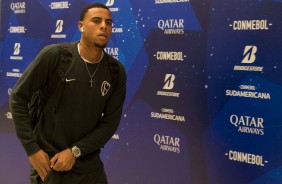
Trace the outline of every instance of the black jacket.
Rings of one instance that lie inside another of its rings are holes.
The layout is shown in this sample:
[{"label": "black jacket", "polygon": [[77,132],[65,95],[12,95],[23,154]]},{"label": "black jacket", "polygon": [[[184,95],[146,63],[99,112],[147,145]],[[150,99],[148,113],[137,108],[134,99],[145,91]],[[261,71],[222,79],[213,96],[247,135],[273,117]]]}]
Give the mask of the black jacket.
[{"label": "black jacket", "polygon": [[[12,91],[10,98],[10,107],[17,134],[27,154],[30,155],[41,149],[48,153],[50,157],[59,152],[74,145],[78,146],[81,150],[81,157],[78,158],[73,169],[78,172],[89,172],[95,170],[95,165],[101,165],[99,156],[100,150],[110,139],[117,129],[120,121],[126,90],[126,73],[123,65],[105,52],[93,80],[94,80],[92,89],[89,82],[90,78],[86,68],[87,66],[91,75],[96,69],[98,64],[86,64],[78,53],[77,46],[77,42],[73,48],[74,57],[72,62],[75,62],[69,72],[58,110],[54,112],[53,107],[56,96],[56,91],[52,94],[44,110],[43,116],[34,130],[32,129],[28,109],[28,104],[34,92],[43,87],[49,82],[52,75],[58,75],[54,70],[59,58],[59,45],[55,44],[47,46],[41,50],[41,51],[28,67],[16,84]],[[115,85],[112,84],[112,74],[107,60],[115,60],[118,66]]]}]

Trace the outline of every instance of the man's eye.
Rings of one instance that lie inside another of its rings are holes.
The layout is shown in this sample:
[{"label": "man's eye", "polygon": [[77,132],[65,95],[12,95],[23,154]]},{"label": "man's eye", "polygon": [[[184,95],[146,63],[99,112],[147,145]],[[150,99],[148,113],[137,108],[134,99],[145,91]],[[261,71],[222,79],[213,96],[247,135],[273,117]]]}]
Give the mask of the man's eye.
[{"label": "man's eye", "polygon": [[113,22],[111,21],[107,21],[106,24],[112,26]]},{"label": "man's eye", "polygon": [[94,23],[97,24],[101,23],[101,20],[97,19],[98,20],[93,20]]}]

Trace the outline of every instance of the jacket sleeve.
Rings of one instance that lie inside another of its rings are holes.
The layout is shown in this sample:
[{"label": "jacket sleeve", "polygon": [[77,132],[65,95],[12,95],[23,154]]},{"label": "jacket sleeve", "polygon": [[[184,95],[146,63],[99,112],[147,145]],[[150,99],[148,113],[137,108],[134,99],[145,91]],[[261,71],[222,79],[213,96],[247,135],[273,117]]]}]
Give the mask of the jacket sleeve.
[{"label": "jacket sleeve", "polygon": [[91,133],[87,135],[77,142],[72,145],[74,145],[79,147],[81,151],[81,156],[86,155],[92,152],[96,151],[104,146],[111,138],[116,131],[119,125],[122,113],[123,107],[124,102],[126,94],[126,73],[124,68],[122,64],[120,62],[119,64],[119,72],[117,84],[111,95],[111,96],[108,100],[103,113],[103,117],[101,119],[98,123],[98,125]]},{"label": "jacket sleeve", "polygon": [[9,103],[12,116],[15,127],[16,133],[22,144],[27,154],[27,155],[31,155],[39,150],[40,148],[36,142],[33,134],[33,130],[31,125],[29,112],[28,108],[28,104],[33,94],[44,86],[53,70],[54,70],[55,64],[58,59],[57,49],[52,49],[55,45],[51,45],[43,48],[40,52],[27,68],[22,75],[15,85],[10,96]]}]

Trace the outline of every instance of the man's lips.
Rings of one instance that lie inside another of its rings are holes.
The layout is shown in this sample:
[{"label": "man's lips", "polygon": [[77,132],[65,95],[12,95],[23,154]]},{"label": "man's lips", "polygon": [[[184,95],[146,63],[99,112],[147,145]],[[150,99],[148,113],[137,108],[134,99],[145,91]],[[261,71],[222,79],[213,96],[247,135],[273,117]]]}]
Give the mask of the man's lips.
[{"label": "man's lips", "polygon": [[99,37],[105,37],[106,39],[107,35],[105,34],[98,34]]},{"label": "man's lips", "polygon": [[107,39],[107,36],[103,34],[99,34],[98,37],[102,39]]}]

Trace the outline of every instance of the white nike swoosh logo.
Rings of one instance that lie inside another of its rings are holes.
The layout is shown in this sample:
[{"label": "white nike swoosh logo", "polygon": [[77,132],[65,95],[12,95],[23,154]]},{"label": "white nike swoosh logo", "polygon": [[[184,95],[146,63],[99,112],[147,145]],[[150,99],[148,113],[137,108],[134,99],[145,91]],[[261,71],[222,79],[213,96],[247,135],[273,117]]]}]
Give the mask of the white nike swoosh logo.
[{"label": "white nike swoosh logo", "polygon": [[76,80],[77,79],[67,79],[66,77],[66,82],[68,82]]}]

